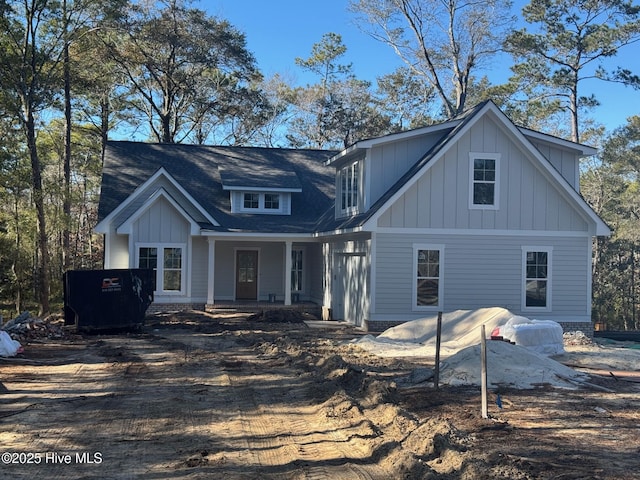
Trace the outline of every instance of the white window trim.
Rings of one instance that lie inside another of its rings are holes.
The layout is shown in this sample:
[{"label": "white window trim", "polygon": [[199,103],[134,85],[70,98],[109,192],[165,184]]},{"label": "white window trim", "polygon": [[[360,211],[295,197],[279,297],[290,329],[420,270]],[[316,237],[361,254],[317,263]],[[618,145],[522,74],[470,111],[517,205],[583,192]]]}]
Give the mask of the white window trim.
[{"label": "white window trim", "polygon": [[[360,190],[362,183],[361,179],[362,171],[361,163],[359,160],[342,167],[339,171],[338,179],[339,193],[336,199],[339,204],[339,210],[342,215],[349,215],[359,212],[359,206],[361,202],[360,195]],[[353,171],[354,168],[357,168],[357,176],[353,176],[356,180],[357,183],[355,191],[348,189],[348,176],[347,179],[347,188],[346,193],[349,197],[355,193],[355,200],[356,204],[354,205],[342,207],[342,197],[344,192],[343,185],[343,179],[346,174]]]},{"label": "white window trim", "polygon": [[[444,288],[444,272],[445,250],[445,245],[441,244],[413,244],[413,257],[411,277],[412,287],[412,311],[439,311],[443,309],[444,304],[443,300]],[[418,260],[418,250],[438,250],[439,254],[438,305],[421,306],[417,305],[417,282]]]},{"label": "white window trim", "polygon": [[[135,244],[135,261],[136,269],[139,264],[140,256],[140,248],[156,248],[158,252],[156,275],[156,289],[154,293],[158,295],[184,296],[186,291],[187,268],[187,245],[184,243],[145,243],[141,242]],[[182,252],[181,281],[180,290],[164,290],[164,274],[163,276],[164,268],[164,248],[181,248]]]},{"label": "white window trim", "polygon": [[[522,246],[522,270],[521,274],[522,278],[521,283],[521,310],[524,312],[552,312],[552,299],[553,285],[552,281],[553,277],[553,266],[552,257],[553,247],[547,246],[537,246]],[[527,261],[527,252],[547,252],[547,303],[545,307],[534,307],[526,305],[526,287],[527,277],[526,273]]]},{"label": "white window trim", "polygon": [[[475,210],[498,210],[500,202],[500,164],[501,154],[497,153],[492,153],[470,152],[469,155],[469,208]],[[474,186],[474,159],[489,159],[495,160],[496,168],[494,186],[494,203],[490,205],[478,204],[474,204],[473,200]]]},{"label": "white window trim", "polygon": [[[238,211],[244,213],[255,213],[278,214],[285,214],[285,196],[279,192],[264,192],[242,191],[240,195],[240,203]],[[275,209],[269,208],[265,208],[265,194],[273,195],[277,195],[279,199],[279,208]],[[244,205],[244,198],[246,194],[254,194],[259,196],[257,208],[246,208]]]}]

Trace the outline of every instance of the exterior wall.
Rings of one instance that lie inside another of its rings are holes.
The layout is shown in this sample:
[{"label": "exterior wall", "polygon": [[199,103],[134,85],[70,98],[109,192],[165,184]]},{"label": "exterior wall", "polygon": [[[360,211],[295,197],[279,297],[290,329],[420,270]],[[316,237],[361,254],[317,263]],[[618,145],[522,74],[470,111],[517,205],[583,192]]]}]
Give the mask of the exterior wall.
[{"label": "exterior wall", "polygon": [[207,298],[208,266],[208,244],[205,238],[201,237],[192,237],[191,274],[191,301],[205,304]]},{"label": "exterior wall", "polygon": [[[443,158],[435,159],[430,169],[397,201],[379,218],[378,227],[406,228],[479,229],[549,231],[575,231],[586,232],[589,228],[587,222],[545,175],[510,138],[508,134],[500,129],[491,118],[483,117],[459,141],[448,150]],[[469,209],[470,185],[470,163],[469,152],[488,153],[500,153],[499,170],[499,209]]]},{"label": "exterior wall", "polygon": [[133,227],[134,243],[182,243],[186,244],[189,238],[189,224],[177,210],[167,201],[163,198],[161,198],[137,219]]},{"label": "exterior wall", "polygon": [[371,262],[371,240],[363,238],[357,239],[341,239],[323,244],[325,294],[323,306],[331,309],[333,320],[343,320],[358,326],[364,326],[369,318],[371,295]]},{"label": "exterior wall", "polygon": [[[514,313],[532,318],[571,322],[590,322],[590,274],[591,240],[589,236],[560,236],[460,234],[432,235],[405,232],[399,233],[376,233],[376,255],[375,314],[371,315],[370,321],[404,321],[419,318],[430,312],[414,310],[412,298],[416,275],[413,264],[413,249],[415,244],[436,244],[444,246],[444,258],[441,265],[441,280],[444,286],[442,311],[448,311],[495,306],[507,308]],[[552,247],[551,272],[551,311],[546,312],[523,309],[523,246]]]},{"label": "exterior wall", "polygon": [[304,293],[303,299],[322,305],[324,292],[323,283],[323,266],[322,245],[318,243],[308,243],[304,245],[306,255],[305,276],[306,285],[308,286]]},{"label": "exterior wall", "polygon": [[579,178],[579,158],[574,152],[543,142],[531,138],[533,144],[550,162],[562,175],[576,191],[580,191]]},{"label": "exterior wall", "polygon": [[105,235],[105,249],[104,268],[107,269],[130,268],[129,261],[129,248],[128,235],[119,235],[114,232],[116,231],[111,231]]},{"label": "exterior wall", "polygon": [[379,146],[373,147],[370,152],[368,164],[370,173],[367,177],[369,184],[368,194],[366,200],[366,208],[370,207],[393,185],[421,158],[432,148],[444,132],[438,132]]}]

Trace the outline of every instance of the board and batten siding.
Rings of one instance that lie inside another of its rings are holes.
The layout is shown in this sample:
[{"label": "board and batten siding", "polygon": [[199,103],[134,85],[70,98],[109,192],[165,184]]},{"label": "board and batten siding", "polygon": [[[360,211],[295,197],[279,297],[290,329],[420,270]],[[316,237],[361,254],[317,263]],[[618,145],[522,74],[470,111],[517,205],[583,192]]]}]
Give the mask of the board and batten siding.
[{"label": "board and batten siding", "polygon": [[443,134],[441,131],[406,140],[399,141],[372,147],[367,162],[369,186],[366,202],[367,208],[372,205],[421,158],[431,149]]},{"label": "board and batten siding", "polygon": [[337,320],[343,320],[357,326],[363,326],[369,317],[371,293],[370,263],[371,259],[371,239],[361,238],[339,240],[323,244],[325,296],[323,306],[331,308],[333,318]]},{"label": "board and batten siding", "polygon": [[577,192],[580,188],[579,181],[579,158],[574,152],[554,146],[548,143],[531,139],[531,143],[539,150],[562,175]]},{"label": "board and batten siding", "polygon": [[[428,315],[423,311],[414,311],[412,297],[416,279],[413,263],[413,245],[443,245],[444,249],[441,267],[441,280],[444,284],[443,311],[499,306],[524,316],[541,319],[584,318],[588,320],[589,269],[591,238],[587,236],[479,235],[468,234],[430,235],[406,232],[400,235],[393,233],[376,233],[376,258],[375,313],[370,320],[405,320]],[[538,246],[552,249],[552,269],[551,312],[522,311],[523,261],[523,246],[532,247]]]},{"label": "board and batten siding", "polygon": [[179,189],[164,176],[159,176],[156,180],[141,191],[137,193],[135,199],[128,204],[114,218],[113,223],[119,226],[124,222],[143,206],[145,202],[161,189],[165,190],[195,221],[202,222],[209,222],[202,214],[183,194]]},{"label": "board and batten siding", "polygon": [[[547,173],[536,167],[527,154],[491,119],[486,117],[481,119],[450,148],[446,152],[443,158],[435,158],[431,167],[399,198],[378,219],[378,227],[413,228],[522,230],[541,231],[587,231],[589,227],[586,220],[555,185]],[[470,152],[477,153],[500,153],[499,168],[499,205],[497,209],[469,209],[470,183]]]},{"label": "board and batten siding", "polygon": [[152,206],[142,213],[133,226],[134,242],[147,243],[187,243],[189,238],[190,226],[181,214],[165,198],[159,198]]}]

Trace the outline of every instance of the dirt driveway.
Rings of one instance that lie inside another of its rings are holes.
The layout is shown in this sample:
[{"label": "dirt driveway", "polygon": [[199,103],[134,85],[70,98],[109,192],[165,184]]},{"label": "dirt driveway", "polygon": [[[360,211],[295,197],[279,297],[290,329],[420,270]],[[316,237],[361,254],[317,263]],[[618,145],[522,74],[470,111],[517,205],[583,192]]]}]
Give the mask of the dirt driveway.
[{"label": "dirt driveway", "polygon": [[[260,479],[640,479],[640,384],[619,380],[605,374],[592,377],[592,382],[613,391],[590,388],[563,390],[542,387],[537,390],[492,392],[490,419],[482,419],[479,389],[442,387],[436,392],[430,384],[411,385],[400,377],[434,366],[431,359],[401,360],[377,357],[345,342],[360,334],[348,329],[311,329],[302,323],[247,322],[243,317],[217,317],[195,312],[155,318],[142,334],[87,336],[72,335],[68,339],[29,344],[22,358],[0,360],[0,479],[106,479]],[[500,392],[501,410],[493,401]]]}]

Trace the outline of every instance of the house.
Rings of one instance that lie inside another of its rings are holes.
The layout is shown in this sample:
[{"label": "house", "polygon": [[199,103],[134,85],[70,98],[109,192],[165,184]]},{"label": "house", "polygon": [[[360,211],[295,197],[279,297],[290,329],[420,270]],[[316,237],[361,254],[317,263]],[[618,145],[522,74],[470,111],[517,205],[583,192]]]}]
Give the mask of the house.
[{"label": "house", "polygon": [[157,270],[155,308],[215,308],[219,303],[275,300],[289,306],[293,301],[311,302],[323,307],[325,314],[376,331],[435,312],[501,306],[526,317],[556,320],[574,329],[591,328],[592,237],[610,235],[610,231],[579,193],[579,160],[596,152],[592,148],[514,125],[490,100],[449,122],[361,141],[340,152],[327,151],[110,142],[106,150],[97,230],[105,239],[104,268],[152,267]]}]

